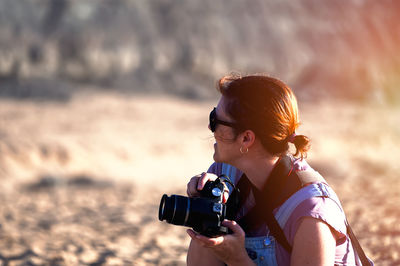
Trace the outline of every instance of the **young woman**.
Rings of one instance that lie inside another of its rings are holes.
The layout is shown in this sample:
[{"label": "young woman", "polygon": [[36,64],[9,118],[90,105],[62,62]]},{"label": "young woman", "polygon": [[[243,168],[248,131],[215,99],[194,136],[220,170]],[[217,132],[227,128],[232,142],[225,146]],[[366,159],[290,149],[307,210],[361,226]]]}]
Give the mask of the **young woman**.
[{"label": "young woman", "polygon": [[[216,108],[211,112],[209,128],[214,134],[216,142],[214,146],[214,163],[206,173],[193,177],[188,184],[187,191],[189,197],[198,196],[205,183],[230,169],[228,174],[241,190],[240,206],[235,221],[224,220],[223,225],[229,228],[233,233],[212,238],[205,237],[192,230],[188,230],[191,241],[187,257],[188,265],[306,265],[355,265],[354,249],[346,232],[346,221],[343,211],[335,194],[322,178],[306,183],[299,181],[298,176],[319,175],[303,160],[310,145],[307,136],[296,135],[296,129],[300,126],[296,99],[291,89],[281,81],[271,77],[262,75],[252,76],[226,76],[219,81],[218,88],[222,95]],[[289,155],[289,143],[294,143],[296,150],[294,156]],[[273,215],[268,215],[269,209]]]}]

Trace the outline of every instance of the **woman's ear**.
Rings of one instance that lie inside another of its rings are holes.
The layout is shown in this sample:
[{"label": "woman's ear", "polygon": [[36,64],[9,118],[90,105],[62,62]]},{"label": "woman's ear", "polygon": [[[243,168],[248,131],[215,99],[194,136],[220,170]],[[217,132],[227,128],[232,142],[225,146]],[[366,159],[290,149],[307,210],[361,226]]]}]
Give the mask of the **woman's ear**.
[{"label": "woman's ear", "polygon": [[245,148],[251,148],[251,145],[252,147],[254,143],[256,138],[255,133],[251,130],[245,130],[241,135],[241,146]]}]

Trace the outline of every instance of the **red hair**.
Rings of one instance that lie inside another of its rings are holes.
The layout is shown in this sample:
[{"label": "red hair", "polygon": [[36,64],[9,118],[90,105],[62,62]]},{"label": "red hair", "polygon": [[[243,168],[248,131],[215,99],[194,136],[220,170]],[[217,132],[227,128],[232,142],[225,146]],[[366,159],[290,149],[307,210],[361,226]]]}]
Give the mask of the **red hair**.
[{"label": "red hair", "polygon": [[[275,78],[264,75],[253,75],[247,76],[229,75],[221,78],[216,87],[227,100],[226,111],[240,126],[239,131],[248,129],[253,130],[266,150],[273,155],[280,155],[287,152],[289,147],[288,143],[291,138],[300,124],[299,119],[297,101],[293,91],[283,82]],[[310,145],[308,137],[301,135],[296,135],[293,140],[296,150],[295,156],[305,157]]]}]

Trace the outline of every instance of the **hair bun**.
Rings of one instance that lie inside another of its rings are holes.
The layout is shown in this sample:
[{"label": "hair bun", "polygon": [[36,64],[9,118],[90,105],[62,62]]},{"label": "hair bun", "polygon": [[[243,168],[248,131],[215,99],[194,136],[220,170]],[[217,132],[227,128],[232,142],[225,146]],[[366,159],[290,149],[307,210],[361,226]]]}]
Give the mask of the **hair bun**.
[{"label": "hair bun", "polygon": [[310,144],[310,140],[307,136],[303,135],[296,135],[293,140],[293,142],[296,148],[296,153],[293,155],[296,156],[301,155],[301,158],[305,158],[307,157],[307,153],[310,149],[311,143]]}]

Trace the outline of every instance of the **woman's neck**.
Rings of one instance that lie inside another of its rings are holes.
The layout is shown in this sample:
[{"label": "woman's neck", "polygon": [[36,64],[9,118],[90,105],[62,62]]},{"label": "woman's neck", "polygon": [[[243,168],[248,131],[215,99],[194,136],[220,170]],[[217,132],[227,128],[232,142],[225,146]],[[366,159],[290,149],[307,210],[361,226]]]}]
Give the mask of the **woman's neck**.
[{"label": "woman's neck", "polygon": [[247,177],[250,181],[257,189],[262,190],[269,176],[279,159],[280,158],[272,156],[268,157],[248,158],[248,160],[242,162],[239,168],[241,170],[245,173]]}]

